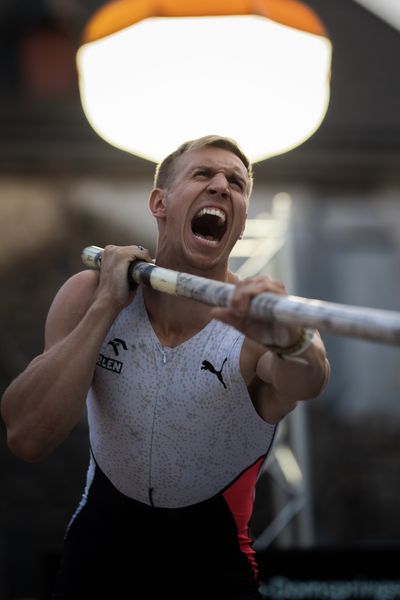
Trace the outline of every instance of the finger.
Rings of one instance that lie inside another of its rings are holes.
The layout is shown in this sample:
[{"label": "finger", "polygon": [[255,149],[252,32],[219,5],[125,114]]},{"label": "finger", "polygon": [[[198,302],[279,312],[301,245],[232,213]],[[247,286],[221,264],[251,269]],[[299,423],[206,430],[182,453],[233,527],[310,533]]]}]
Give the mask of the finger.
[{"label": "finger", "polygon": [[152,260],[149,250],[140,245],[138,245],[133,247],[135,250],[135,259],[145,260],[147,262],[151,262]]},{"label": "finger", "polygon": [[239,282],[235,288],[231,300],[230,304],[230,308],[234,314],[238,316],[245,315],[247,312],[252,298],[258,294],[261,290],[260,283],[255,281],[246,281],[244,282]]},{"label": "finger", "polygon": [[131,262],[135,260],[143,260],[149,263],[152,259],[148,250],[142,246],[138,245],[124,246],[107,245],[104,249],[103,254],[103,260],[111,260],[114,258],[123,261]]},{"label": "finger", "polygon": [[286,294],[286,290],[282,284],[265,277],[259,277],[246,280],[238,283],[233,293],[230,305],[231,310],[237,315],[242,315],[247,313],[251,300],[256,296],[264,292],[270,292],[283,295]]},{"label": "finger", "polygon": [[245,282],[247,281],[253,283],[262,287],[265,286],[265,291],[283,292],[286,293],[285,287],[282,281],[272,279],[266,276],[256,276],[258,277],[249,278],[243,281]]}]

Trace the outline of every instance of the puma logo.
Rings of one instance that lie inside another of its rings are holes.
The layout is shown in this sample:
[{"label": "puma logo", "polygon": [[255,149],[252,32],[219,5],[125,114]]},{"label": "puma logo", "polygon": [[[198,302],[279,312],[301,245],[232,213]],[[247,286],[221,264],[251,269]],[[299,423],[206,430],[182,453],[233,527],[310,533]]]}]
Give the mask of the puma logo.
[{"label": "puma logo", "polygon": [[222,376],[222,372],[224,365],[227,360],[227,358],[225,358],[219,371],[215,369],[215,368],[209,361],[205,360],[202,363],[201,371],[202,370],[207,370],[216,375],[219,381],[221,382],[225,389],[227,389],[227,387],[224,381]]}]

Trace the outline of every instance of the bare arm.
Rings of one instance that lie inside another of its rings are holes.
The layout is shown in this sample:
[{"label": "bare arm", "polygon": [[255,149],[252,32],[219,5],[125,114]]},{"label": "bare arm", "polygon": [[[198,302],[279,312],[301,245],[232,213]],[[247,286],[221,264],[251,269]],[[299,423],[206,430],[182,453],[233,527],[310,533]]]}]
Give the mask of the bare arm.
[{"label": "bare arm", "polygon": [[263,349],[257,353],[254,349],[250,356],[259,357],[255,364],[255,373],[249,384],[249,390],[254,404],[258,411],[265,420],[272,423],[277,423],[287,414],[294,409],[299,401],[316,398],[322,391],[329,380],[330,370],[329,362],[326,356],[325,348],[319,333],[316,331],[311,345],[301,355],[302,362],[286,360],[281,359],[276,353]]},{"label": "bare arm", "polygon": [[131,301],[132,295],[128,290],[126,273],[129,262],[135,258],[150,260],[148,253],[132,246],[124,248],[108,247],[104,253],[101,275],[93,271],[82,271],[67,281],[55,297],[46,320],[44,352],[34,359],[28,366],[9,386],[2,397],[1,410],[6,427],[9,447],[18,457],[31,461],[38,461],[51,453],[69,434],[82,416],[87,394],[91,384],[98,354],[106,334],[121,309]]},{"label": "bare arm", "polygon": [[277,422],[294,408],[298,401],[314,398],[319,395],[329,379],[330,369],[323,342],[317,330],[311,344],[301,353],[300,360],[284,360],[276,353],[268,350],[268,346],[288,347],[298,341],[302,328],[274,323],[266,323],[249,318],[247,314],[251,299],[256,295],[263,292],[271,292],[285,295],[286,291],[281,283],[273,281],[266,277],[256,277],[238,282],[232,299],[231,306],[227,309],[213,309],[213,316],[235,327],[247,336],[243,348],[241,358],[241,369],[254,404],[259,413],[269,422]]}]

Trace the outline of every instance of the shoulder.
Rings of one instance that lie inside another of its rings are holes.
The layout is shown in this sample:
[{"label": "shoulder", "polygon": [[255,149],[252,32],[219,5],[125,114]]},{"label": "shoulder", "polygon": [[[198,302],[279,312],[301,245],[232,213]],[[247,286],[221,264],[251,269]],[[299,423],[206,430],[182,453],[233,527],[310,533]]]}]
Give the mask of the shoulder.
[{"label": "shoulder", "polygon": [[92,270],[84,270],[74,275],[66,281],[58,291],[51,305],[46,319],[45,334],[45,345],[46,349],[70,333],[75,326],[77,325],[92,303],[97,289],[99,278],[99,272]]},{"label": "shoulder", "polygon": [[67,297],[74,297],[78,294],[81,298],[83,297],[92,296],[97,288],[99,277],[99,271],[93,270],[84,270],[75,274],[64,283],[57,293],[54,300]]}]

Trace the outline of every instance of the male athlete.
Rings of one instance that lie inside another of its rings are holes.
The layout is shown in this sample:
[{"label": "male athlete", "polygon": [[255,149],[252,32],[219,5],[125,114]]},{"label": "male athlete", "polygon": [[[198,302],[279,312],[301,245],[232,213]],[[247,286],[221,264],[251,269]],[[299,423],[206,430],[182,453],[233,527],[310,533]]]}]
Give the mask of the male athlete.
[{"label": "male athlete", "polygon": [[67,438],[87,407],[91,451],[86,486],[81,501],[68,526],[62,563],[53,599],[107,598],[113,600],[170,598],[193,599],[249,600],[259,598],[257,568],[248,531],[257,474],[273,443],[277,425],[300,401],[318,396],[327,381],[330,369],[320,334],[294,326],[258,322],[248,316],[249,301],[260,292],[286,293],[282,284],[261,276],[239,281],[228,270],[229,253],[244,230],[252,184],[251,164],[233,140],[212,135],[185,143],[158,166],[148,205],[159,227],[155,260],[158,266],[236,284],[230,308],[213,308],[189,299],[164,294],[140,285],[132,292],[127,285],[127,269],[133,259],[151,261],[150,253],[140,246],[105,247],[100,272],[84,269],[66,282],[56,296],[48,314],[45,331],[45,349],[7,389],[2,400],[2,415],[7,426],[9,447],[17,456],[29,461],[42,460]]}]

